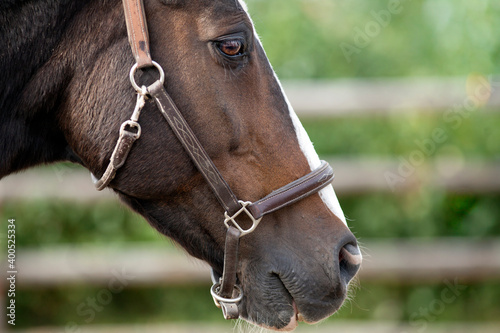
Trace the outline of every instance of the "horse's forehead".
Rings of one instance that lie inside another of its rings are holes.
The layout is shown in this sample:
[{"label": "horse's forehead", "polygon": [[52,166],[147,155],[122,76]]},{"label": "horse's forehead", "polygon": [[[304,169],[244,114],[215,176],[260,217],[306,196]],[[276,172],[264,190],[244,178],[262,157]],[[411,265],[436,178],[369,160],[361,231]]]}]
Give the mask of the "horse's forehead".
[{"label": "horse's forehead", "polygon": [[188,14],[189,20],[196,22],[198,34],[203,38],[211,39],[217,35],[224,32],[224,27],[229,27],[244,22],[251,29],[252,24],[250,20],[247,12],[238,0],[221,0],[215,1],[211,0],[203,5],[203,1],[198,3],[196,9],[191,12],[192,16]]},{"label": "horse's forehead", "polygon": [[204,0],[200,1],[192,0],[183,0],[187,2],[192,1],[192,5],[198,8],[200,11],[205,12],[209,11],[213,13],[213,14],[226,15],[230,13],[246,12],[246,6],[243,1],[237,0]]},{"label": "horse's forehead", "polygon": [[[221,4],[230,8],[236,8],[240,10],[246,10],[246,4],[244,4],[244,1],[240,0],[221,0],[217,1],[209,0],[208,3],[215,4]],[[190,0],[186,0],[188,1]]]},{"label": "horse's forehead", "polygon": [[174,5],[179,6],[186,7],[200,11],[205,11],[210,10],[221,13],[232,11],[240,11],[247,12],[247,6],[243,0],[160,0],[163,4],[168,5]]},{"label": "horse's forehead", "polygon": [[[183,0],[161,0],[164,4],[169,5],[184,5],[190,2],[198,2],[213,3],[218,1],[208,0],[203,1]],[[235,4],[239,7],[245,10],[246,10],[246,5],[243,0],[229,0],[225,2],[231,2]]]}]

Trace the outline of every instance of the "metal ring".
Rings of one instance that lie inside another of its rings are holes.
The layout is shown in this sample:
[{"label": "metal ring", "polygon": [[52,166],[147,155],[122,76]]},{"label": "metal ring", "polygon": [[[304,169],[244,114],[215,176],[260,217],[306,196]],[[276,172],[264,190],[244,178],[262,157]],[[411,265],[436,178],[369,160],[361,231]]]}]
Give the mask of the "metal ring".
[{"label": "metal ring", "polygon": [[[142,93],[143,92],[141,87],[136,83],[135,78],[135,74],[138,68],[138,64],[137,63],[131,68],[129,76],[131,83],[133,87],[138,93]],[[162,68],[157,62],[153,61],[152,62],[153,66],[157,69],[160,75],[159,81],[163,84],[164,84],[165,76],[164,72]]]},{"label": "metal ring", "polygon": [[243,297],[243,293],[242,288],[237,285],[234,286],[234,289],[236,289],[239,295],[235,298],[224,298],[217,294],[217,289],[219,289],[221,285],[221,283],[216,283],[211,287],[210,291],[212,296],[217,303],[237,303],[241,301]]}]

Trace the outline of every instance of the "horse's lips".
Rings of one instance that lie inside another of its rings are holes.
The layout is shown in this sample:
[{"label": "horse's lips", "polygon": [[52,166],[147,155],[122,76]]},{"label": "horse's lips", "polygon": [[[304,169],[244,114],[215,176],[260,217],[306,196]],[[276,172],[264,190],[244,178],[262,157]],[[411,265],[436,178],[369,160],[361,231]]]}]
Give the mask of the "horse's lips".
[{"label": "horse's lips", "polygon": [[293,315],[291,316],[289,324],[278,331],[292,331],[298,326],[298,322],[301,321],[302,321],[301,318],[302,317],[299,312],[298,308],[294,300],[293,299],[292,304],[294,311]]},{"label": "horse's lips", "polygon": [[302,315],[300,313],[296,304],[295,300],[293,300],[292,305],[294,309],[294,314],[291,319],[290,323],[293,323],[291,322],[295,321],[295,323],[297,326],[299,321],[303,321]]},{"label": "horse's lips", "polygon": [[[292,306],[294,311],[287,326],[286,326],[278,330],[281,331],[293,331],[298,325],[300,321],[304,322],[304,320],[302,316],[299,311],[299,310],[295,301],[292,296]],[[217,273],[213,268],[211,271],[211,278],[214,283],[218,282],[221,277],[221,274]],[[276,330],[276,328],[271,327],[264,325],[260,323],[255,323],[256,325],[272,330]],[[284,289],[291,297],[291,295],[288,289],[286,288],[284,284],[283,285]]]},{"label": "horse's lips", "polygon": [[254,324],[268,330],[281,331],[279,332],[286,331],[292,331],[296,329],[298,325],[300,315],[298,311],[298,309],[294,301],[293,300],[292,304],[294,311],[293,315],[290,317],[290,321],[287,326],[278,329],[275,327],[268,326],[264,324],[254,322]]}]

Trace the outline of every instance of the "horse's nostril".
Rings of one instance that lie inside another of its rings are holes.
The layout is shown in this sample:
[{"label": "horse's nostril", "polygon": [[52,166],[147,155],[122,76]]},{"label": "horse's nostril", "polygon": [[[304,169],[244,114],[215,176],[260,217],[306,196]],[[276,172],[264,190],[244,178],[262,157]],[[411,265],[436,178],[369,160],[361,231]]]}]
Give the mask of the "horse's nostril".
[{"label": "horse's nostril", "polygon": [[341,277],[345,280],[346,284],[355,276],[359,269],[362,261],[362,256],[358,247],[358,246],[349,243],[345,245],[341,249],[339,253],[339,263]]},{"label": "horse's nostril", "polygon": [[362,260],[362,257],[358,247],[356,245],[350,244],[346,244],[341,250],[339,255],[339,259],[343,259],[349,261],[351,264],[356,265],[360,265]]}]

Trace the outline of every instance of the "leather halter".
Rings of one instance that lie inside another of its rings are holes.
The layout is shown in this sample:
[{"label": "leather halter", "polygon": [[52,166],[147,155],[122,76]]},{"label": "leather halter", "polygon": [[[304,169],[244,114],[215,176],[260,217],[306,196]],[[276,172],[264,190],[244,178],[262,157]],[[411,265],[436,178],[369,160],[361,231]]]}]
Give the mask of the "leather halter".
[{"label": "leather halter", "polygon": [[[113,179],[117,171],[125,162],[133,144],[141,136],[141,128],[138,122],[141,110],[146,99],[151,97],[192,160],[207,182],[225,211],[224,218],[224,223],[228,229],[226,236],[223,274],[218,282],[212,273],[214,284],[211,289],[211,293],[217,306],[222,308],[225,319],[235,319],[239,317],[238,304],[243,297],[242,289],[237,285],[237,270],[239,241],[241,237],[254,231],[264,216],[317,192],[331,183],[334,177],[333,171],[329,164],[323,161],[319,167],[310,173],[275,191],[254,203],[238,200],[200,143],[164,87],[164,74],[160,65],[153,61],[150,54],[149,39],[143,0],[123,0],[124,9],[129,40],[136,63],[131,70],[130,77],[132,85],[137,92],[137,103],[131,118],[122,124],[119,137],[107,168],[99,180],[95,179],[96,189],[101,190],[107,187]],[[137,70],[152,66],[157,68],[161,77],[148,87],[137,85],[134,75]],[[252,221],[251,227],[245,229],[236,222],[236,218],[243,213]]]}]

